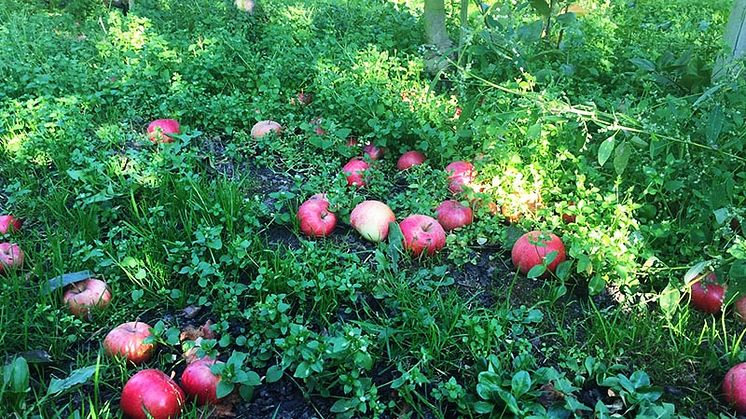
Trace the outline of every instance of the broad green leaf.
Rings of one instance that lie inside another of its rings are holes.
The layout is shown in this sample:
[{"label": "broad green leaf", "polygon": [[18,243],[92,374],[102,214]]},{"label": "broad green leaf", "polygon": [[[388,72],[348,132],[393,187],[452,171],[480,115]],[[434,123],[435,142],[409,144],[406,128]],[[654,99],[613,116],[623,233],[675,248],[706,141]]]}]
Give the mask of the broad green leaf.
[{"label": "broad green leaf", "polygon": [[513,375],[511,382],[512,393],[516,396],[519,397],[526,393],[530,389],[531,385],[531,377],[527,371],[519,371]]},{"label": "broad green leaf", "polygon": [[615,147],[615,137],[616,136],[612,135],[602,142],[599,148],[598,153],[598,161],[599,165],[603,167],[604,165],[611,155]]},{"label": "broad green leaf", "polygon": [[537,13],[544,17],[550,17],[551,11],[550,4],[545,0],[530,0],[531,5]]},{"label": "broad green leaf", "polygon": [[274,365],[269,367],[266,373],[265,379],[267,383],[273,383],[278,381],[281,379],[284,372],[283,368],[279,365]]},{"label": "broad green leaf", "polygon": [[615,148],[615,156],[613,161],[613,165],[617,175],[622,175],[626,168],[629,162],[630,156],[631,158],[632,148],[626,142],[622,142]]},{"label": "broad green leaf", "polygon": [[724,224],[730,215],[730,212],[728,208],[720,208],[712,212],[716,215],[715,216],[716,222],[720,225]]},{"label": "broad green leaf", "polygon": [[[25,358],[21,357],[17,357],[10,363],[4,366],[3,371],[3,389],[7,387],[11,393],[26,393],[29,389],[29,371],[28,364]],[[2,393],[2,389],[0,389],[0,394]]]},{"label": "broad green leaf", "polygon": [[677,310],[681,296],[679,289],[675,287],[669,282],[665,289],[661,293],[659,299],[659,304],[663,312],[669,317]]},{"label": "broad green leaf", "polygon": [[715,106],[709,113],[707,122],[705,126],[705,136],[709,144],[714,145],[716,144],[722,130],[724,122],[724,115],[722,111],[719,106]]},{"label": "broad green leaf", "polygon": [[703,272],[710,262],[706,261],[703,261],[696,264],[689,269],[684,276],[684,282],[687,284],[692,281]]},{"label": "broad green leaf", "polygon": [[94,365],[74,370],[67,378],[62,379],[52,378],[52,379],[48,388],[47,395],[51,395],[59,393],[86,382],[95,374],[97,367]]},{"label": "broad green leaf", "polygon": [[654,72],[656,68],[654,63],[644,58],[639,57],[635,57],[635,58],[628,59],[631,63],[640,69],[650,72]]},{"label": "broad green leaf", "polygon": [[66,286],[89,278],[92,276],[90,272],[86,270],[77,272],[64,274],[53,278],[48,280],[46,286],[43,287],[42,292],[44,294],[48,294],[52,292],[57,289],[62,288]]},{"label": "broad green leaf", "polygon": [[592,295],[596,295],[603,290],[605,286],[605,282],[603,278],[599,275],[594,275],[589,282],[589,293]]},{"label": "broad green leaf", "polygon": [[573,262],[570,260],[566,260],[558,265],[556,269],[556,273],[557,277],[563,280],[565,280],[569,278]]},{"label": "broad green leaf", "polygon": [[216,387],[216,395],[219,399],[227,396],[232,393],[235,387],[234,383],[223,380],[220,380]]},{"label": "broad green leaf", "polygon": [[544,274],[546,270],[547,269],[545,265],[537,265],[533,267],[532,267],[527,274],[527,277],[533,279],[533,278],[537,278]]}]

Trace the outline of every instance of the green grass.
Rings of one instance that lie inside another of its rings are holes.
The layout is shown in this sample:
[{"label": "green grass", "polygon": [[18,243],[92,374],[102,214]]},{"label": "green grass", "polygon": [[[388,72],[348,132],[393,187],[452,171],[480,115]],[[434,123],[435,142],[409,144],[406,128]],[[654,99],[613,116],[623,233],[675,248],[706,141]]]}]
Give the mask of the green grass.
[{"label": "green grass", "polygon": [[[26,253],[25,267],[0,276],[0,342],[5,366],[28,358],[28,375],[5,368],[0,393],[0,413],[5,417],[118,417],[121,387],[139,368],[105,356],[100,343],[113,326],[138,319],[153,325],[161,348],[147,366],[178,375],[185,365],[179,331],[211,321],[217,338],[204,340],[203,351],[232,365],[223,380],[237,384],[234,411],[244,415],[258,400],[256,384],[241,380],[241,373],[258,373],[261,386],[277,399],[272,415],[293,415],[276,386],[285,385],[324,417],[479,417],[617,414],[644,417],[733,415],[720,394],[720,380],[731,365],[746,360],[742,328],[728,307],[724,314],[707,315],[688,309],[684,272],[696,262],[709,259],[735,295],[742,279],[743,233],[729,224],[744,217],[743,84],[727,84],[704,96],[729,5],[722,1],[584,2],[590,12],[557,26],[548,39],[534,39],[529,25],[539,17],[530,9],[493,9],[490,17],[471,7],[469,36],[453,66],[435,78],[424,71],[419,3],[265,0],[254,17],[235,10],[231,1],[142,0],[126,17],[91,0],[60,2],[0,0],[0,151],[0,209],[24,218],[24,229],[0,240],[17,242]],[[384,200],[401,219],[415,213],[433,215],[436,204],[449,197],[445,165],[460,158],[475,162],[481,191],[458,196],[474,204],[476,223],[448,235],[446,250],[431,258],[413,259],[395,242],[366,243],[346,224],[351,210],[364,199]],[[515,273],[509,257],[511,242],[528,229],[547,229],[562,236],[572,262],[567,273],[536,280]],[[84,269],[107,281],[114,296],[111,305],[85,319],[75,318],[61,303],[62,291],[44,292],[48,278]],[[300,235],[294,213],[302,200],[325,191],[341,225],[329,239],[310,240]],[[361,151],[346,145],[349,135],[387,147],[387,156],[370,170],[366,189],[348,189],[340,167]],[[543,205],[511,226],[487,204],[509,205],[514,194],[539,192]],[[164,116],[180,119],[185,132],[174,144],[151,145],[143,134],[149,121]],[[427,164],[402,173],[394,167],[399,153],[418,148],[428,156]],[[276,119],[286,128],[282,135],[251,139],[251,125],[262,119]],[[52,381],[90,366],[90,376],[50,394]],[[314,103],[301,107],[292,100],[300,90],[314,93]],[[211,409],[188,405],[183,417],[201,417]],[[458,25],[455,2],[447,20],[456,40]],[[316,135],[311,120],[320,117],[327,136]],[[567,211],[578,217],[575,224],[561,221]],[[29,378],[14,388],[11,376]],[[201,309],[193,319],[183,309]]]}]

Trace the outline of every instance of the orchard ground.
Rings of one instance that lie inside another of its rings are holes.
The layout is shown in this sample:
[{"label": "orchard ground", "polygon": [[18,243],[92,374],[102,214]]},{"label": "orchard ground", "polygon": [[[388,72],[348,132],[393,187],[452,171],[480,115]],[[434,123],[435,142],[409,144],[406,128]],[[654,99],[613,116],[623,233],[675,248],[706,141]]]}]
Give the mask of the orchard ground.
[{"label": "orchard ground", "polygon": [[[577,14],[558,13],[548,33],[533,8],[497,3],[489,9],[469,8],[469,29],[443,73],[427,74],[420,2],[265,0],[252,15],[237,10],[231,1],[138,0],[126,16],[93,0],[47,1],[0,0],[0,210],[23,219],[22,229],[2,236],[25,251],[24,266],[0,276],[0,339],[5,365],[0,407],[3,417],[118,417],[121,388],[138,369],[156,368],[179,377],[186,365],[183,355],[199,337],[201,352],[229,363],[223,390],[233,390],[218,407],[186,406],[183,417],[230,416],[257,418],[366,417],[614,417],[727,417],[736,414],[724,401],[720,385],[728,368],[746,359],[742,326],[730,308],[746,281],[744,231],[744,84],[727,80],[711,86],[710,71],[718,52],[729,1],[580,2]],[[413,213],[432,216],[440,202],[453,198],[445,166],[458,159],[473,162],[477,178],[455,198],[473,207],[474,223],[448,233],[445,248],[432,257],[413,258],[401,248],[398,234],[379,244],[367,242],[348,224],[351,209],[368,198],[385,202],[400,221]],[[552,231],[564,241],[570,262],[549,277],[530,279],[516,271],[510,256],[511,245],[524,231]],[[139,368],[105,356],[101,343],[112,328],[135,319],[152,325],[160,346],[152,359]],[[81,319],[61,303],[63,289],[48,286],[51,278],[82,271],[107,281],[113,295],[109,305]],[[323,191],[340,222],[328,238],[310,239],[300,234],[295,214],[301,202]],[[711,269],[728,285],[725,308],[714,316],[689,309],[690,280]],[[364,188],[349,187],[341,168],[371,142],[387,152],[366,171]],[[182,131],[171,144],[151,144],[145,131],[152,120],[178,119]],[[409,150],[420,150],[428,160],[405,171],[396,170],[397,157]],[[284,132],[253,139],[251,126],[267,118],[281,123]],[[456,3],[446,8],[452,39],[460,39]]]}]

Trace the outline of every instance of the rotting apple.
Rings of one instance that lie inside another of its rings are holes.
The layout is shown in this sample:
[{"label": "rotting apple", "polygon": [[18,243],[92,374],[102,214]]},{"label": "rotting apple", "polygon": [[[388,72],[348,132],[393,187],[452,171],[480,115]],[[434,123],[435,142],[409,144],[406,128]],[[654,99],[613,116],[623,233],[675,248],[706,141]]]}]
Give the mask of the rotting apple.
[{"label": "rotting apple", "polygon": [[153,143],[171,143],[175,140],[170,136],[173,134],[180,134],[180,126],[179,122],[173,119],[158,119],[153,121],[148,125],[147,130],[149,140]]},{"label": "rotting apple", "polygon": [[10,214],[0,215],[0,234],[6,234],[16,232],[20,230],[22,225],[22,221]]},{"label": "rotting apple", "polygon": [[462,227],[469,225],[473,222],[473,212],[470,207],[462,205],[459,201],[453,200],[448,200],[441,203],[436,209],[437,217],[440,224],[446,231],[450,231]]},{"label": "rotting apple", "polygon": [[271,120],[263,120],[256,123],[252,128],[250,133],[251,137],[256,139],[261,138],[267,135],[271,132],[273,132],[278,135],[282,133],[283,128],[279,123]]},{"label": "rotting apple", "polygon": [[564,244],[558,236],[550,232],[534,231],[530,231],[519,238],[512,247],[511,256],[513,264],[525,275],[535,266],[543,264],[547,255],[553,252],[557,253],[553,261],[547,265],[547,270],[553,272],[559,264],[566,260],[566,252]]},{"label": "rotting apple", "polygon": [[75,315],[79,317],[84,317],[88,315],[94,307],[101,309],[108,305],[112,297],[111,293],[106,283],[101,280],[93,278],[89,278],[70,285],[64,294],[62,302],[68,306],[70,311]]},{"label": "rotting apple", "polygon": [[397,169],[401,171],[408,169],[414,166],[422,164],[426,160],[426,156],[422,153],[418,151],[408,151],[401,155],[397,162]]},{"label": "rotting apple", "polygon": [[702,279],[691,285],[691,297],[690,301],[692,306],[698,310],[707,313],[715,314],[721,311],[727,287],[726,285],[718,283],[717,277],[714,272],[710,272]]},{"label": "rotting apple", "polygon": [[385,204],[379,201],[372,200],[368,200],[362,202],[355,207],[350,215],[350,225],[359,232],[363,238],[372,242],[379,242],[387,238],[389,230],[389,223],[397,221],[395,215],[391,209]]},{"label": "rotting apple", "polygon": [[125,416],[134,419],[146,419],[150,417],[154,419],[173,419],[179,416],[185,403],[185,395],[182,389],[167,375],[160,370],[152,369],[146,369],[138,372],[129,379],[122,390],[120,406]]},{"label": "rotting apple", "polygon": [[329,203],[324,194],[316,194],[299,206],[297,214],[297,218],[300,224],[300,230],[306,235],[312,237],[326,237],[332,233],[337,223],[337,218],[335,214],[329,211]]},{"label": "rotting apple", "polygon": [[471,184],[475,178],[475,173],[473,165],[469,162],[465,161],[455,161],[446,166],[445,170],[448,174],[449,186],[450,191],[455,194],[462,192],[464,187]]},{"label": "rotting apple", "polygon": [[7,270],[20,268],[23,264],[24,258],[24,253],[17,244],[4,242],[5,243],[0,243],[0,274]]},{"label": "rotting apple", "polygon": [[375,161],[384,157],[385,151],[382,147],[379,147],[373,144],[368,144],[363,147],[363,152],[365,156],[367,156],[370,160]]},{"label": "rotting apple", "polygon": [[144,343],[145,339],[151,336],[151,326],[143,322],[128,322],[120,325],[111,330],[105,338],[103,344],[106,354],[112,357],[119,357],[124,358],[134,365],[138,365],[149,360],[155,351],[156,347],[156,343]]},{"label": "rotting apple", "polygon": [[365,182],[364,175],[365,171],[370,167],[368,163],[363,160],[359,158],[352,158],[343,166],[342,170],[346,177],[348,185],[352,186],[356,186],[358,188],[365,186]]},{"label": "rotting apple", "polygon": [[404,239],[404,248],[412,252],[415,257],[419,256],[425,251],[429,256],[434,254],[445,246],[446,234],[442,226],[433,218],[425,215],[415,214],[408,217],[401,221],[399,225]]},{"label": "rotting apple", "polygon": [[217,391],[217,386],[220,381],[220,377],[212,373],[211,368],[213,364],[223,364],[211,358],[202,358],[189,364],[182,373],[181,380],[181,386],[187,395],[195,400],[201,405],[218,403]]},{"label": "rotting apple", "polygon": [[722,390],[726,400],[741,415],[746,414],[746,362],[737,364],[730,369],[725,376],[722,385]]}]

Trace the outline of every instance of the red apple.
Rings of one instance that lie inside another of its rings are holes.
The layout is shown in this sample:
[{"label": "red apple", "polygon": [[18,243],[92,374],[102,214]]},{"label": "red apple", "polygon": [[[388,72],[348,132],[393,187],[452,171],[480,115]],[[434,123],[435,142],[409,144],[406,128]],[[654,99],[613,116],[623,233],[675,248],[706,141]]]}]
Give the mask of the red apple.
[{"label": "red apple", "polygon": [[187,395],[196,400],[198,404],[202,405],[209,404],[218,404],[218,399],[216,393],[217,386],[221,378],[213,374],[210,367],[217,362],[210,358],[203,358],[189,364],[183,372],[181,378],[181,385]]},{"label": "red apple", "polygon": [[313,100],[313,95],[310,93],[306,93],[302,91],[301,92],[297,94],[297,98],[298,102],[302,105],[309,105]]},{"label": "red apple", "polygon": [[384,149],[372,144],[366,144],[363,149],[364,155],[368,156],[370,160],[374,161],[383,158],[385,151]]},{"label": "red apple", "polygon": [[726,401],[741,415],[746,414],[746,363],[739,363],[731,368],[726,374],[723,381],[722,388]]},{"label": "red apple", "polygon": [[322,136],[327,134],[327,133],[323,128],[321,125],[323,119],[318,117],[313,119],[308,123],[314,127],[314,131],[316,135]]},{"label": "red apple", "polygon": [[[576,221],[576,214],[562,213],[561,215],[563,222],[567,223],[568,224],[575,223]],[[568,201],[567,203],[569,207],[574,207],[575,203],[572,201]]]},{"label": "red apple", "polygon": [[746,323],[746,296],[745,296],[738,298],[735,303],[735,307],[736,317],[739,321]]},{"label": "red apple", "polygon": [[318,194],[313,196],[299,207],[297,214],[297,218],[300,223],[300,230],[308,236],[315,237],[325,237],[331,234],[335,227],[337,220],[336,215],[328,210],[329,203],[324,194]]},{"label": "red apple", "polygon": [[185,403],[185,395],[181,388],[168,376],[161,371],[153,369],[147,369],[138,372],[128,380],[122,391],[120,406],[125,416],[134,419],[146,419],[150,416],[154,419],[178,418]]},{"label": "red apple", "polygon": [[369,168],[369,164],[363,160],[358,158],[354,158],[347,162],[343,168],[343,172],[346,176],[348,185],[355,186],[359,188],[365,186],[364,173]]},{"label": "red apple", "polygon": [[513,264],[519,269],[521,273],[526,274],[534,267],[543,263],[547,254],[556,251],[557,255],[554,259],[548,266],[548,271],[553,272],[559,264],[566,260],[566,253],[564,245],[559,237],[552,233],[537,231],[531,231],[521,236],[513,246],[511,254]]},{"label": "red apple", "polygon": [[414,166],[422,164],[426,160],[426,156],[422,153],[418,151],[408,151],[401,155],[401,156],[397,162],[397,168],[402,171]]},{"label": "red apple", "polygon": [[6,270],[19,268],[23,265],[24,257],[24,253],[16,243],[0,243],[0,274]]},{"label": "red apple", "polygon": [[411,215],[400,222],[399,226],[404,237],[404,247],[412,252],[414,256],[418,256],[425,252],[429,255],[432,255],[444,247],[446,239],[446,234],[442,226],[436,220],[431,217],[423,215]]},{"label": "red apple", "polygon": [[708,313],[714,314],[720,312],[724,299],[727,286],[718,283],[716,275],[710,272],[705,278],[692,284],[691,289],[691,305],[696,309]]},{"label": "red apple", "polygon": [[0,215],[0,234],[5,234],[14,232],[20,230],[22,225],[22,221],[16,218],[12,215]]},{"label": "red apple", "polygon": [[461,192],[464,186],[466,186],[475,180],[475,174],[473,165],[469,162],[465,161],[455,161],[446,166],[445,170],[449,175],[449,190],[455,194]]},{"label": "red apple", "polygon": [[148,127],[147,130],[149,140],[154,143],[171,143],[175,140],[169,134],[180,134],[180,127],[179,122],[173,119],[158,119],[151,122]]},{"label": "red apple", "polygon": [[359,142],[357,137],[355,136],[349,136],[347,139],[346,146],[352,148],[357,147],[359,146]]},{"label": "red apple", "polygon": [[93,307],[104,308],[109,304],[112,296],[105,282],[94,278],[89,278],[70,285],[68,289],[63,296],[63,304],[67,305],[72,313],[79,317],[84,317],[88,315]]},{"label": "red apple", "polygon": [[273,132],[277,134],[281,134],[283,129],[281,125],[275,121],[269,120],[258,121],[252,128],[251,131],[251,136],[256,139],[263,137],[271,132]]},{"label": "red apple", "polygon": [[470,207],[462,205],[459,201],[453,200],[447,200],[440,204],[436,209],[438,221],[447,232],[471,224],[473,220],[473,213]]},{"label": "red apple", "polygon": [[147,344],[142,342],[152,334],[150,332],[151,326],[142,322],[129,322],[120,325],[110,331],[105,338],[103,345],[107,355],[114,357],[123,357],[133,364],[138,365],[149,360],[152,356],[156,348],[156,344]]},{"label": "red apple", "polygon": [[373,242],[379,242],[385,240],[388,234],[390,222],[395,222],[396,218],[392,210],[385,204],[379,201],[369,200],[361,203],[356,206],[351,213],[350,218],[350,224],[366,239]]}]

